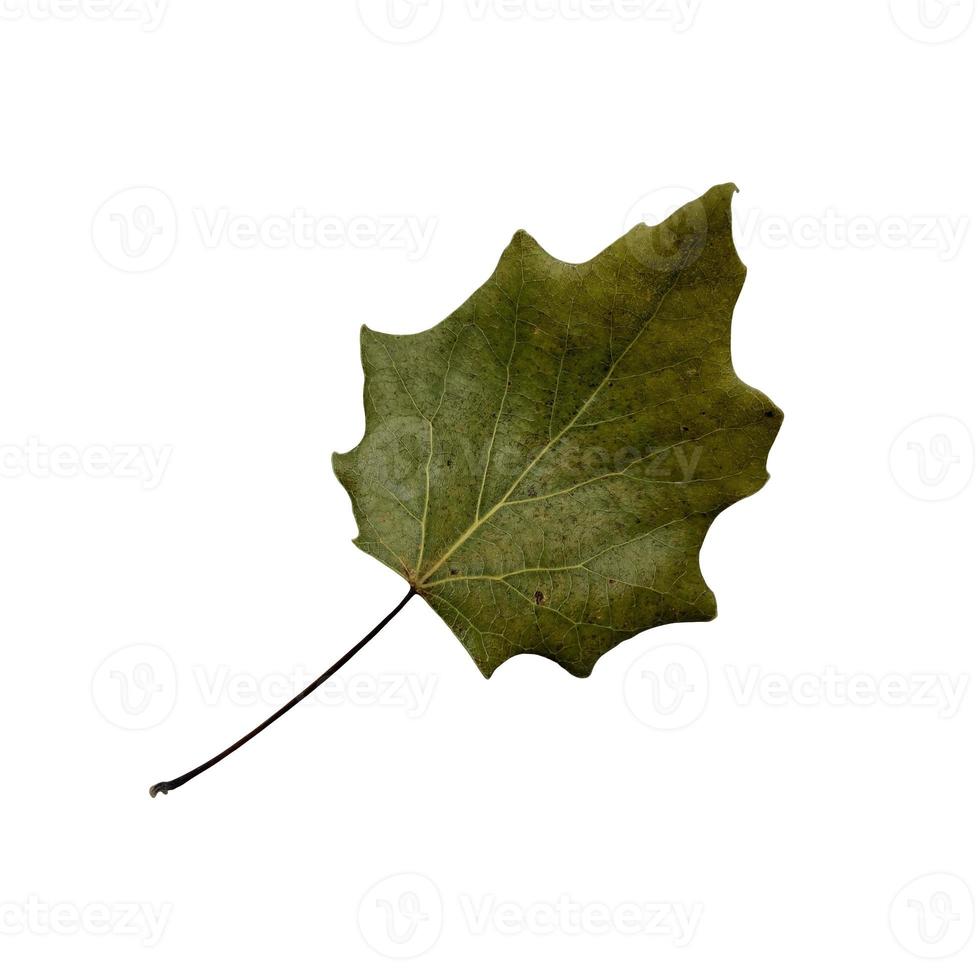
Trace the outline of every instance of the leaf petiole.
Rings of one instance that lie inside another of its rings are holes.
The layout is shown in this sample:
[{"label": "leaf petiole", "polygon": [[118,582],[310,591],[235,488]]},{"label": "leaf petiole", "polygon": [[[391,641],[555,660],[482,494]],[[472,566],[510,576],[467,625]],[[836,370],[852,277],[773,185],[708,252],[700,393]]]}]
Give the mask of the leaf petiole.
[{"label": "leaf petiole", "polygon": [[344,655],[308,686],[249,733],[208,761],[175,779],[157,783],[150,787],[149,793],[153,798],[159,793],[166,794],[170,791],[178,788],[226,758],[265,729],[312,693],[342,667],[363,647],[381,631],[401,610],[416,593],[415,587],[411,586],[408,592],[398,604],[365,636]]}]

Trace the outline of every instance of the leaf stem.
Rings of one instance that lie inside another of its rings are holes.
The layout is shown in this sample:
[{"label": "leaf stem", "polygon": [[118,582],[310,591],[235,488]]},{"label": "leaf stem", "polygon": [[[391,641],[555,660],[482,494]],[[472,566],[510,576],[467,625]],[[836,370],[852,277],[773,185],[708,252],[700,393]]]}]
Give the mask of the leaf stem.
[{"label": "leaf stem", "polygon": [[366,635],[344,655],[308,686],[249,733],[208,761],[175,779],[157,783],[150,787],[149,793],[153,798],[159,793],[166,794],[170,791],[178,788],[223,760],[264,730],[312,693],[342,667],[363,647],[379,633],[401,610],[417,592],[413,584],[399,603]]}]

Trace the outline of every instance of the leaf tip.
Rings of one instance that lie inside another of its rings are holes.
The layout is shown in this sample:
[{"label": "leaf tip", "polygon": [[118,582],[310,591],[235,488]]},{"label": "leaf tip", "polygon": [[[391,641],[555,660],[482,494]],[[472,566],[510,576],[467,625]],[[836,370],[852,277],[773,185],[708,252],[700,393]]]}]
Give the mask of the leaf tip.
[{"label": "leaf tip", "polygon": [[519,247],[525,250],[531,250],[545,254],[549,254],[541,245],[534,236],[529,233],[526,229],[521,228],[516,231],[512,237],[509,247]]}]

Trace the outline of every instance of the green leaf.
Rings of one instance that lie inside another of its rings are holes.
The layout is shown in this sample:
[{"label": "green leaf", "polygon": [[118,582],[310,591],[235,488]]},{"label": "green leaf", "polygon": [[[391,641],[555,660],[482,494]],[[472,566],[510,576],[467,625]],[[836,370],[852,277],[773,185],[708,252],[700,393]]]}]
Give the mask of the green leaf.
[{"label": "green leaf", "polygon": [[766,458],[783,416],[770,400],[735,376],[730,353],[731,316],[746,274],[730,234],[733,184],[714,187],[656,227],[640,224],[588,262],[576,264],[556,260],[521,230],[507,246],[491,278],[438,326],[414,335],[392,335],[361,328],[366,432],[356,449],[334,457],[335,473],[350,495],[360,534],[354,543],[402,575],[446,621],[486,676],[514,654],[533,653],[549,658],[577,676],[588,676],[600,655],[640,631],[670,622],[711,620],[717,607],[699,569],[699,550],[712,520],[727,506],[759,489],[767,479]]}]

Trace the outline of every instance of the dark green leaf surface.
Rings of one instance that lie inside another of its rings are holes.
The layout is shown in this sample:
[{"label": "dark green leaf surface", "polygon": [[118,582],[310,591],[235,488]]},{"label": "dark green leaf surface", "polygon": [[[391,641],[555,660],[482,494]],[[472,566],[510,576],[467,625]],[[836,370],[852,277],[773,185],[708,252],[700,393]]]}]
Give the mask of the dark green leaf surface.
[{"label": "dark green leaf surface", "polygon": [[402,575],[446,621],[487,677],[507,658],[527,651],[550,658],[577,676],[588,676],[600,655],[636,633],[664,623],[713,619],[716,603],[701,574],[698,557],[705,534],[717,513],[765,484],[767,455],[783,416],[770,400],[734,375],[730,350],[731,316],[746,273],[731,238],[731,184],[715,187],[656,227],[640,224],[591,260],[576,265],[556,260],[522,230],[513,237],[491,278],[437,327],[400,337],[363,328],[361,345],[365,380],[366,435],[354,451],[333,457],[335,472],[350,495],[360,532],[354,543]]}]

